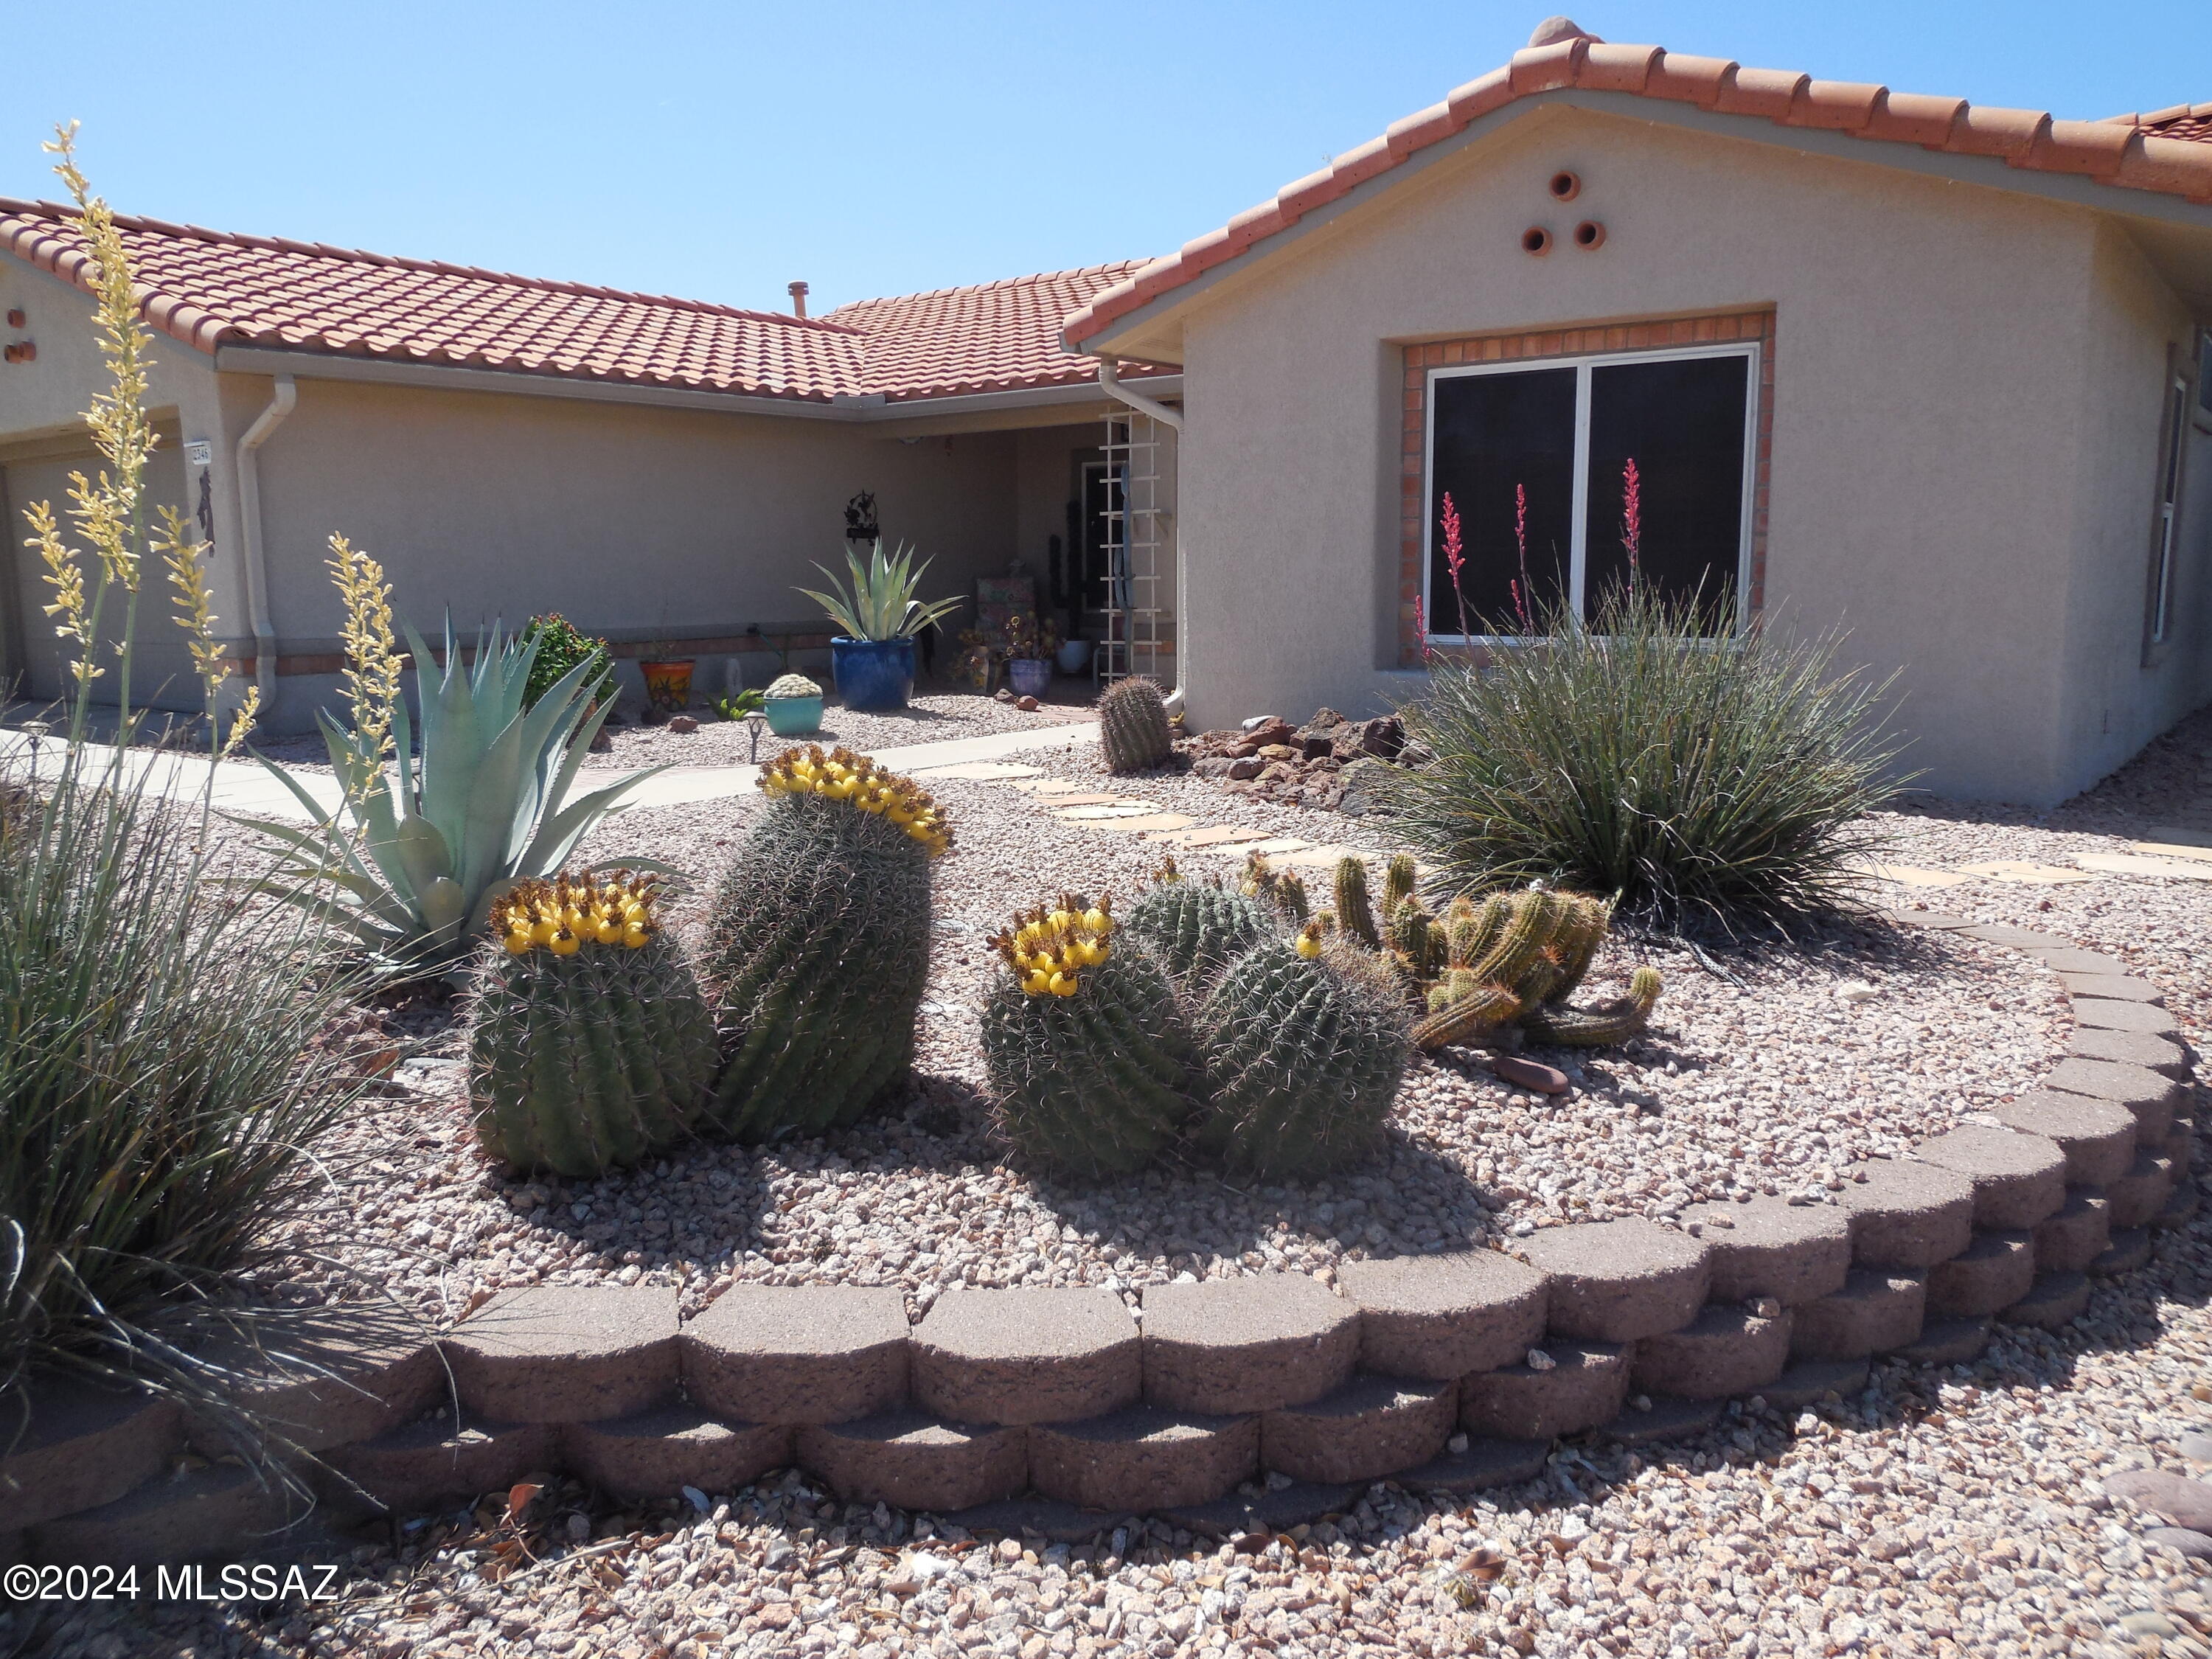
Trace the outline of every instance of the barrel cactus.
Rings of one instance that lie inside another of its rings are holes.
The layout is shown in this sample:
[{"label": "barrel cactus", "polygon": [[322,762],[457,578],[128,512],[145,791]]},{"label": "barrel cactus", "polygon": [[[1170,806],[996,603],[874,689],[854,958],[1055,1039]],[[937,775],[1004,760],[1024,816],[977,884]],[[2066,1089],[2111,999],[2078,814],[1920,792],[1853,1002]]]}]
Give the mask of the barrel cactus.
[{"label": "barrel cactus", "polygon": [[1210,882],[1186,879],[1170,856],[1154,873],[1153,884],[1130,909],[1126,923],[1131,937],[1153,952],[1182,994],[1193,1001],[1201,999],[1222,970],[1243,952],[1277,935],[1277,928],[1257,901]]},{"label": "barrel cactus", "polygon": [[1272,939],[1248,951],[1228,969],[1207,998],[1198,1019],[1209,1109],[1195,1136],[1199,1146],[1237,1173],[1265,1180],[1304,1176],[1335,1169],[1374,1150],[1392,1106],[1408,1055],[1403,1012],[1388,988],[1337,970],[1325,958],[1322,930],[1316,921],[1292,939]]},{"label": "barrel cactus", "polygon": [[479,949],[467,1006],[468,1080],[477,1139],[486,1152],[518,1167],[586,1179],[641,1159],[682,1138],[700,1110],[720,1064],[713,1017],[680,948],[659,927],[654,886],[642,878],[566,876],[519,884],[495,902],[491,915],[495,938]]},{"label": "barrel cactus", "polygon": [[701,965],[722,1036],[726,1060],[705,1124],[732,1138],[756,1142],[785,1132],[815,1134],[852,1122],[910,1069],[915,1017],[927,983],[931,935],[931,861],[951,846],[951,828],[932,798],[916,785],[847,750],[808,745],[765,764],[758,783],[771,800],[741,844],[713,901]]},{"label": "barrel cactus", "polygon": [[1134,941],[1116,939],[1109,899],[1065,894],[1054,904],[1020,915],[992,942],[1006,967],[982,1007],[981,1040],[999,1131],[1018,1152],[1046,1165],[1080,1176],[1133,1172],[1145,1166],[1179,1131],[1192,1109],[1194,1048],[1172,988],[1158,963]]},{"label": "barrel cactus", "polygon": [[1116,681],[1099,698],[1097,707],[1103,755],[1110,773],[1127,774],[1164,766],[1173,754],[1173,731],[1158,684],[1141,675]]}]

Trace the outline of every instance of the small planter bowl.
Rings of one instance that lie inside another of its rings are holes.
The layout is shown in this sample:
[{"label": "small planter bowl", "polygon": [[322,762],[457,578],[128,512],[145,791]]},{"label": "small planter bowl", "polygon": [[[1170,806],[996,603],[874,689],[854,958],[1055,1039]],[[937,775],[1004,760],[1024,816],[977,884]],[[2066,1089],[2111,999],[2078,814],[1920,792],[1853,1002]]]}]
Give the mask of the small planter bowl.
[{"label": "small planter bowl", "polygon": [[1048,690],[1053,672],[1052,661],[1048,659],[1011,659],[1008,664],[1010,684],[1017,696],[1043,696]]},{"label": "small planter bowl", "polygon": [[770,731],[779,737],[793,737],[807,735],[819,731],[823,712],[824,700],[821,694],[806,696],[773,698],[764,701],[763,708]]}]

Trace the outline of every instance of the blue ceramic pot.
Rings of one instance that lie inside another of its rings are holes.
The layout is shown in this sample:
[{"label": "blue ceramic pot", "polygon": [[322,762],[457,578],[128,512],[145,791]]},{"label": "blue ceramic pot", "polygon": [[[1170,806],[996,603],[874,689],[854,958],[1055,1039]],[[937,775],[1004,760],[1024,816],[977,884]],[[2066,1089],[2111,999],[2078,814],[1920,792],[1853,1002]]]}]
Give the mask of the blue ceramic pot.
[{"label": "blue ceramic pot", "polygon": [[1052,675],[1052,662],[1047,659],[1012,659],[1008,665],[1010,684],[1016,695],[1042,697],[1048,691]]},{"label": "blue ceramic pot", "polygon": [[915,671],[915,647],[911,636],[884,641],[860,641],[833,636],[831,642],[832,665],[836,690],[845,707],[855,710],[889,710],[906,708],[911,695]]},{"label": "blue ceramic pot", "polygon": [[763,705],[769,729],[776,735],[784,737],[804,736],[819,730],[823,710],[823,697],[818,694],[809,696],[789,696],[766,700]]}]

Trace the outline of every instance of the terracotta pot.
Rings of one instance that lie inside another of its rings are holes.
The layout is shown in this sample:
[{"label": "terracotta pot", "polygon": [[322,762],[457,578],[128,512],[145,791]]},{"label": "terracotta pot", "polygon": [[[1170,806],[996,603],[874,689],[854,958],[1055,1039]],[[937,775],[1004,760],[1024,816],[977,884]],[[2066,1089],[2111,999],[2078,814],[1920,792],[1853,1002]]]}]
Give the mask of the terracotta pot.
[{"label": "terracotta pot", "polygon": [[679,712],[687,707],[696,659],[689,659],[640,662],[648,701],[653,707],[670,712]]}]

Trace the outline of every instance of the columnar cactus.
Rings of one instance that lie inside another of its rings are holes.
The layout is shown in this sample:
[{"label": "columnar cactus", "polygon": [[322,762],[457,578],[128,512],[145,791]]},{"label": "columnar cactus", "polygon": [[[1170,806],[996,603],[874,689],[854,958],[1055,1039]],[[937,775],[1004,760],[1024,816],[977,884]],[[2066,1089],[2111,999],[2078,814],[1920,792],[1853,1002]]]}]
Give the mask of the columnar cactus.
[{"label": "columnar cactus", "polygon": [[468,1079],[477,1136],[486,1152],[518,1167],[586,1179],[639,1160],[682,1138],[699,1112],[720,1064],[713,1017],[681,950],[658,927],[653,885],[641,878],[566,876],[521,883],[495,902],[491,914],[495,938],[480,948],[467,1005]]},{"label": "columnar cactus", "polygon": [[1109,899],[1064,894],[1055,904],[1022,915],[992,941],[1006,967],[983,1006],[981,1034],[998,1129],[1018,1151],[1041,1163],[1081,1176],[1133,1172],[1146,1164],[1179,1131],[1193,1108],[1194,1049],[1173,989],[1158,963],[1133,940],[1116,940]]},{"label": "columnar cactus", "polygon": [[1261,853],[1249,853],[1239,890],[1246,896],[1257,899],[1291,927],[1301,927],[1310,916],[1310,902],[1302,878],[1294,869],[1278,869]]},{"label": "columnar cactus", "polygon": [[1139,676],[1121,679],[1111,684],[1098,700],[1102,753],[1110,773],[1123,774],[1151,769],[1165,764],[1173,754],[1173,732],[1159,686],[1152,679]]},{"label": "columnar cactus", "polygon": [[1333,895],[1337,927],[1370,949],[1379,948],[1381,939],[1371,905],[1365,863],[1357,856],[1348,855],[1340,860],[1334,873]]},{"label": "columnar cactus", "polygon": [[1525,1011],[1520,1018],[1521,1025],[1535,1042],[1565,1046],[1604,1046],[1623,1042],[1644,1031],[1662,989],[1662,977],[1657,969],[1648,965],[1638,967],[1631,975],[1628,995],[1582,1011],[1549,1005]]},{"label": "columnar cactus", "polygon": [[1199,1020],[1209,1103],[1197,1143],[1237,1172],[1265,1179],[1322,1172],[1370,1152],[1391,1109],[1408,1054],[1402,1014],[1387,991],[1358,976],[1337,973],[1323,957],[1322,929],[1316,921],[1292,940],[1271,940],[1247,952],[1229,968],[1206,1000]]},{"label": "columnar cactus", "polygon": [[1222,970],[1244,952],[1276,935],[1277,929],[1256,901],[1211,883],[1184,879],[1170,856],[1155,873],[1153,884],[1129,910],[1126,923],[1131,937],[1153,952],[1182,994],[1194,1002],[1203,998]]},{"label": "columnar cactus", "polygon": [[813,745],[785,752],[763,768],[759,784],[771,801],[742,842],[713,902],[701,967],[720,1024],[726,1061],[706,1121],[720,1133],[752,1142],[788,1131],[813,1134],[852,1122],[910,1069],[916,1012],[927,980],[931,930],[931,860],[950,847],[951,828],[928,793],[860,755]]},{"label": "columnar cactus", "polygon": [[1510,1024],[1519,1024],[1539,1042],[1592,1044],[1621,1042],[1642,1030],[1659,993],[1656,970],[1639,969],[1629,998],[1583,1015],[1565,1008],[1565,1000],[1580,986],[1610,927],[1612,906],[1594,897],[1534,889],[1493,896],[1478,908],[1455,901],[1445,928],[1447,965],[1425,994],[1428,1012],[1413,1029],[1416,1046],[1427,1051]]}]

